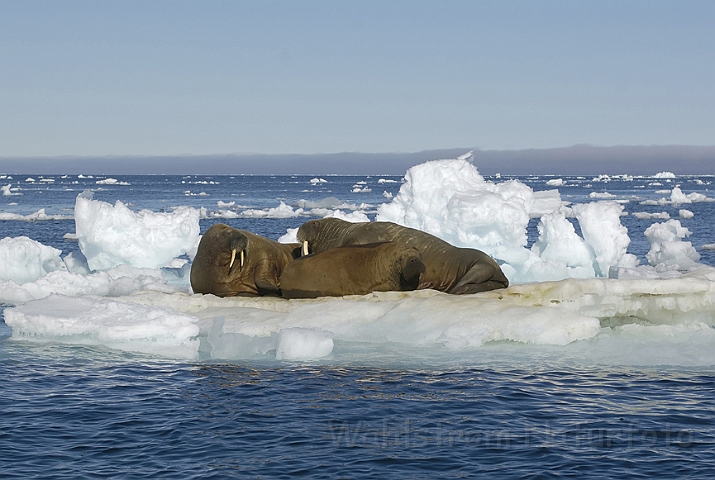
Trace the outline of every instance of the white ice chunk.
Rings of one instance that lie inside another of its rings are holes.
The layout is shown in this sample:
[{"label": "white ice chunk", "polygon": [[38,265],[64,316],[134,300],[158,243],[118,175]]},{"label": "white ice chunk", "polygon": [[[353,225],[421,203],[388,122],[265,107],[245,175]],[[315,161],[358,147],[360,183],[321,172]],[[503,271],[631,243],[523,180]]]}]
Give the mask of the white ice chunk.
[{"label": "white ice chunk", "polygon": [[0,212],[0,221],[23,221],[30,222],[54,220],[68,220],[74,218],[70,215],[61,215],[63,214],[50,215],[46,214],[45,208],[43,208],[31,214],[25,215],[4,212]]},{"label": "white ice chunk", "polygon": [[302,207],[295,210],[290,206],[281,201],[280,200],[279,206],[265,209],[250,209],[244,210],[240,213],[240,217],[249,218],[291,218],[299,216],[304,213]]},{"label": "white ice chunk", "polygon": [[671,192],[671,203],[676,205],[681,204],[687,204],[692,203],[692,200],[685,195],[679,187],[674,187]]},{"label": "white ice chunk", "polygon": [[50,272],[67,269],[60,258],[60,250],[44,245],[25,236],[19,237],[7,237],[0,240],[0,280],[11,281],[20,285],[35,281]]},{"label": "white ice chunk", "polygon": [[630,254],[626,254],[627,248],[630,243],[627,228],[620,223],[620,217],[624,209],[623,205],[613,202],[604,201],[573,205],[573,210],[579,223],[583,237],[587,245],[591,248],[595,255],[595,272],[597,276],[608,276],[610,266],[636,267],[637,263],[636,257]]},{"label": "white ice chunk", "polygon": [[644,233],[651,246],[650,251],[645,255],[650,265],[666,269],[681,270],[688,270],[697,267],[700,256],[690,242],[685,242],[681,240],[692,233],[689,230],[681,225],[680,220],[670,220],[663,223],[656,223],[647,228]]},{"label": "white ice chunk", "polygon": [[125,206],[121,201],[117,201],[114,206],[108,203],[91,199],[91,194],[83,193],[77,197],[75,208],[76,232],[81,251],[87,259],[89,267],[93,270],[105,270],[121,264],[125,264],[137,267],[157,268],[168,264],[172,259],[185,253],[193,248],[199,233],[199,211],[189,207],[179,207],[170,213],[156,213],[146,210],[135,213]]},{"label": "white ice chunk", "polygon": [[685,209],[680,209],[679,212],[679,217],[682,219],[691,219],[694,217],[694,213],[692,211]]},{"label": "white ice chunk", "polygon": [[633,215],[640,220],[660,219],[665,220],[670,220],[670,215],[666,212],[651,213],[649,212],[634,212]]},{"label": "white ice chunk", "polygon": [[[356,211],[346,213],[341,210],[334,210],[325,212],[324,213],[323,218],[339,218],[343,220],[355,223],[367,222],[371,221],[364,212]],[[310,212],[313,213],[317,213],[317,209],[315,209]]]},{"label": "white ice chunk", "polygon": [[609,199],[615,198],[617,196],[605,191],[603,192],[591,192],[589,195],[590,198]]},{"label": "white ice chunk", "polygon": [[715,201],[705,195],[695,192],[686,195],[677,185],[671,192],[671,198],[670,202],[674,205],[678,205],[694,203],[706,202],[710,202]]},{"label": "white ice chunk", "polygon": [[286,234],[282,235],[284,236],[279,237],[277,241],[280,243],[298,243],[297,236],[297,234],[298,228],[288,228]]},{"label": "white ice chunk", "polygon": [[566,277],[577,278],[586,278],[595,276],[593,250],[588,247],[582,238],[577,235],[573,225],[567,220],[563,214],[545,214],[538,223],[539,239],[532,247],[532,251],[544,261],[531,265],[530,274],[533,278],[543,280],[559,280]]},{"label": "white ice chunk", "polygon": [[128,186],[131,184],[129,183],[124,181],[120,181],[115,178],[106,178],[105,179],[96,181],[95,183],[99,185],[117,185]]},{"label": "white ice chunk", "polygon": [[8,184],[1,187],[0,188],[1,191],[3,196],[19,196],[23,194],[17,191],[20,189],[18,187],[12,188],[12,184]]}]

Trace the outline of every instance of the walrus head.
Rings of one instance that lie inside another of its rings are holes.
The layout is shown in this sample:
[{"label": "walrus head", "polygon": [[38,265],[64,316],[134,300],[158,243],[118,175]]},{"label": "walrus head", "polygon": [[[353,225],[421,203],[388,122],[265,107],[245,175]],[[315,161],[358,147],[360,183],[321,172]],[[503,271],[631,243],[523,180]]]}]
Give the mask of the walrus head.
[{"label": "walrus head", "polygon": [[279,294],[278,277],[285,263],[291,260],[290,254],[282,252],[277,243],[246,231],[239,230],[223,224],[215,224],[208,229],[200,241],[196,255],[192,264],[190,277],[192,288],[195,293],[213,294],[220,296]]},{"label": "walrus head", "polygon": [[417,250],[415,249],[415,254],[399,258],[401,264],[400,275],[400,286],[402,290],[413,290],[417,289],[420,281],[420,277],[426,272],[426,268],[421,259],[421,256]]},{"label": "walrus head", "polygon": [[324,218],[307,221],[299,228],[296,234],[296,238],[301,244],[301,252],[302,256],[343,245],[340,241],[346,227],[351,225],[351,222],[336,218]]}]

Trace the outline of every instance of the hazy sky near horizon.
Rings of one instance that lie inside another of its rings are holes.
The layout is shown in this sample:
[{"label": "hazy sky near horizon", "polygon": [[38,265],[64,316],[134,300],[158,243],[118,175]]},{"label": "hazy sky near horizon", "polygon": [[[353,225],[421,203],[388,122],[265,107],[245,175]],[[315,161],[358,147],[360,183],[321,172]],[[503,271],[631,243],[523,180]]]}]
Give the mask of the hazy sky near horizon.
[{"label": "hazy sky near horizon", "polygon": [[175,1],[48,1],[0,0],[0,156],[221,154],[246,152],[265,153],[390,152],[459,147],[491,149],[549,148],[584,143],[596,145],[714,145],[715,136],[715,1],[418,1]]}]

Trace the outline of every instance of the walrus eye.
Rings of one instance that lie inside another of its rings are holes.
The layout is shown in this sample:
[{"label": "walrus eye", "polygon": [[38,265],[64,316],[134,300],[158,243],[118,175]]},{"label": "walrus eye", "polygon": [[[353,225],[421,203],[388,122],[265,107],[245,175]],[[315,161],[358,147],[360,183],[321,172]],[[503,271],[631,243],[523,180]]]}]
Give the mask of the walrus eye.
[{"label": "walrus eye", "polygon": [[309,254],[308,241],[304,240],[302,243],[302,249],[301,256],[305,256]]}]

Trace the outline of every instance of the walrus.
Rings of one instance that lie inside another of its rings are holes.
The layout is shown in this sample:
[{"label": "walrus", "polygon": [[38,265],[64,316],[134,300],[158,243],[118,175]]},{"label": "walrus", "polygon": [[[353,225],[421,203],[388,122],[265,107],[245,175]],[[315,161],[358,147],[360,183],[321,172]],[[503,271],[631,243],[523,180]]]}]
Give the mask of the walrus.
[{"label": "walrus", "polygon": [[284,268],[280,280],[281,291],[284,298],[314,298],[322,296],[363,295],[376,291],[405,291],[414,290],[419,286],[420,277],[425,271],[425,266],[422,262],[420,253],[416,248],[394,242],[376,243],[338,247],[297,259]]},{"label": "walrus", "polygon": [[467,294],[505,288],[509,285],[508,280],[495,260],[485,253],[476,249],[456,247],[428,233],[389,222],[352,223],[336,218],[325,218],[306,222],[298,230],[296,236],[302,244],[302,254],[323,252],[334,247],[390,241],[414,247],[420,252],[426,271],[420,278],[418,289],[432,289],[453,294]]},{"label": "walrus", "polygon": [[300,256],[300,244],[282,244],[247,231],[236,229],[224,224],[214,224],[203,235],[191,267],[190,280],[194,293],[212,294],[223,297],[230,296],[245,296],[280,295],[280,276],[285,266]]}]

